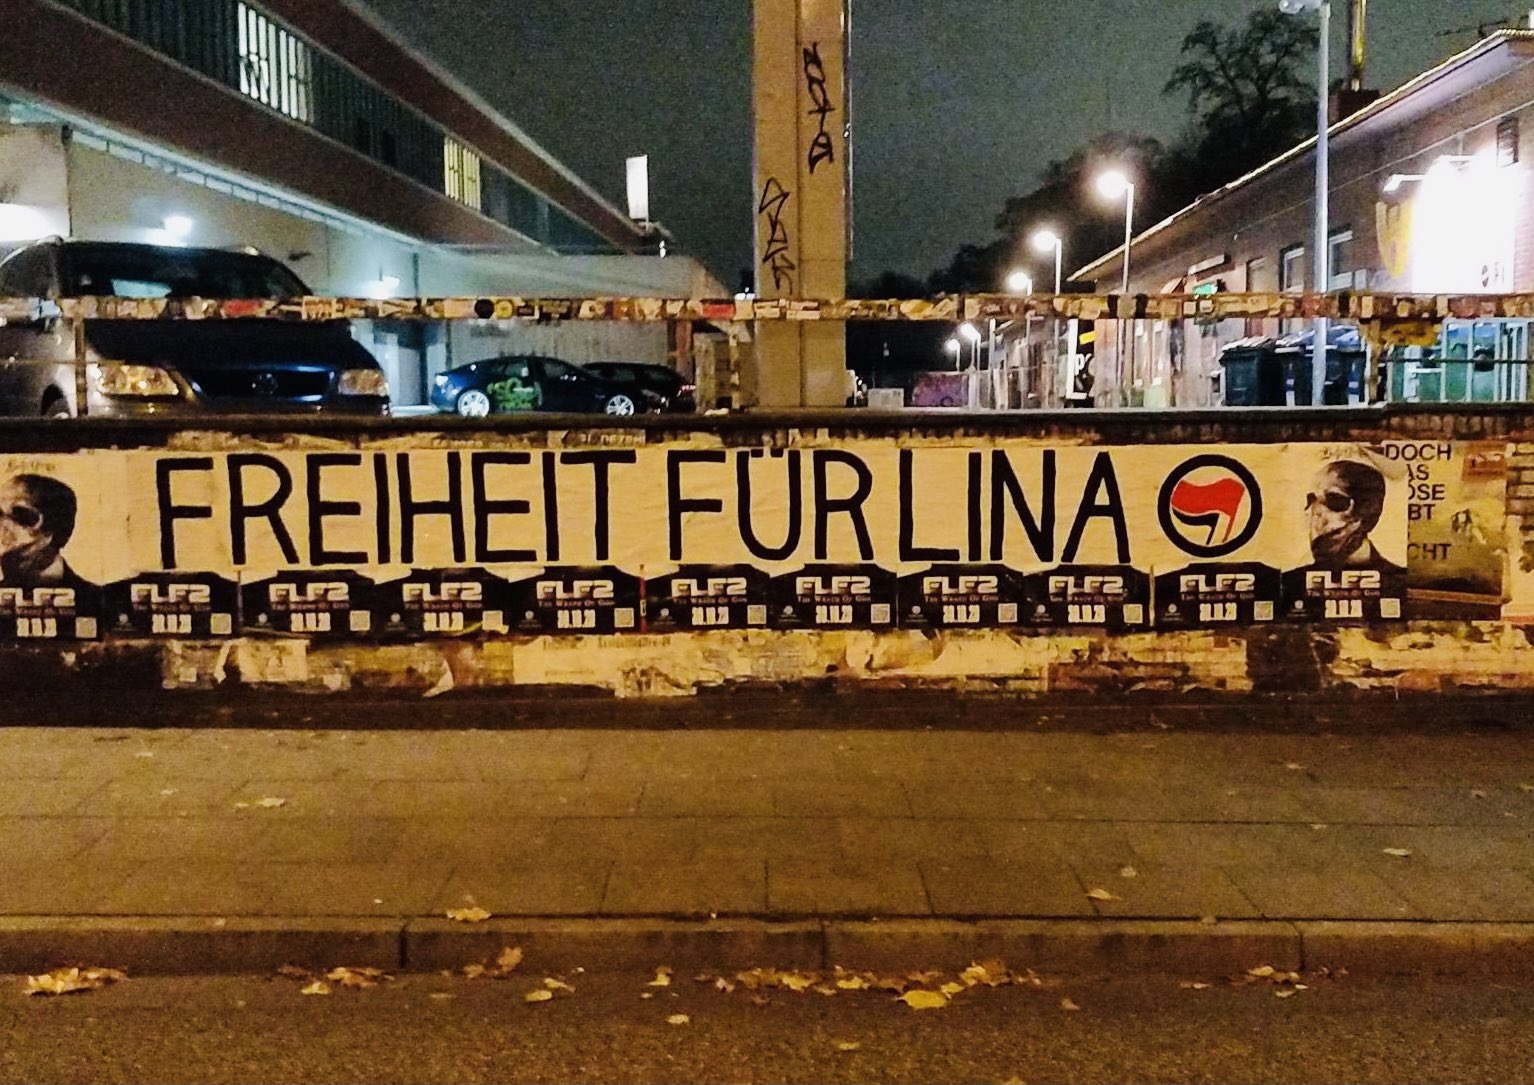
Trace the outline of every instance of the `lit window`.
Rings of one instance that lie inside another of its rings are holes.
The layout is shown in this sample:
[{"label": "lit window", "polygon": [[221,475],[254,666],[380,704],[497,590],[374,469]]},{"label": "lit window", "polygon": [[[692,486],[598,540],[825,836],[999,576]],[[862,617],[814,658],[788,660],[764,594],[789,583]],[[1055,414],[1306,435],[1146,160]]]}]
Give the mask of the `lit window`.
[{"label": "lit window", "polygon": [[482,208],[481,196],[480,159],[478,155],[453,139],[444,138],[444,190],[449,196],[478,210]]},{"label": "lit window", "polygon": [[242,1],[237,11],[240,88],[246,95],[300,121],[313,122],[311,53],[308,45]]}]

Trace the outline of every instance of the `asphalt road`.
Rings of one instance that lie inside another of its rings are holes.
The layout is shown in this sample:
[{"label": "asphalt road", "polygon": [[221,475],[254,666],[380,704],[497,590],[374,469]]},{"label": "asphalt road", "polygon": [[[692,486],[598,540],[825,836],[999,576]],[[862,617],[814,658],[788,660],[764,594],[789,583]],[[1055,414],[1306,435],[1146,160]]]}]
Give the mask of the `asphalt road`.
[{"label": "asphalt road", "polygon": [[542,975],[519,973],[506,980],[410,975],[376,988],[304,997],[300,981],[271,977],[133,979],[105,990],[55,998],[24,998],[20,977],[0,977],[0,1081],[115,1082],[417,1082],[771,1082],[1040,1082],[1205,1081],[1254,1082],[1534,1081],[1534,988],[1465,981],[1409,982],[1319,978],[1286,999],[1269,982],[1237,985],[1218,979],[1206,990],[1180,987],[1193,977],[1142,977],[1020,988],[971,988],[942,1010],[914,1011],[882,992],[729,994],[681,976],[669,987],[647,987],[650,975],[566,975],[575,990],[534,1005],[523,1000]]}]

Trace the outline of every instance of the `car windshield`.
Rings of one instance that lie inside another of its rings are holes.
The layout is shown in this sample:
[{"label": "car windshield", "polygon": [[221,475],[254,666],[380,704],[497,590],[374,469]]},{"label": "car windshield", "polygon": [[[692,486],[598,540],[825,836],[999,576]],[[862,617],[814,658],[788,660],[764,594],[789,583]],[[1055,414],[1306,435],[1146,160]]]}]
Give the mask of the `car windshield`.
[{"label": "car windshield", "polygon": [[64,264],[65,294],[77,296],[111,296],[141,298],[182,297],[237,298],[285,298],[308,294],[307,287],[285,267],[266,257],[212,250],[181,250],[149,246],[75,246],[66,250]]}]

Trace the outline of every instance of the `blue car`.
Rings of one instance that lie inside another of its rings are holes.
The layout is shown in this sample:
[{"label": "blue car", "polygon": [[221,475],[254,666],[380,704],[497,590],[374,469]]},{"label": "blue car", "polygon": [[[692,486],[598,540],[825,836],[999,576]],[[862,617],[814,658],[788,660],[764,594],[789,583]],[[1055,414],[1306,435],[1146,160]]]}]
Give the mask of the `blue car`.
[{"label": "blue car", "polygon": [[448,370],[435,376],[429,402],[440,411],[467,417],[485,417],[493,414],[535,411],[565,413],[602,413],[619,417],[659,411],[663,405],[661,398],[643,389],[620,386],[561,360],[536,356],[513,356],[481,360]]}]

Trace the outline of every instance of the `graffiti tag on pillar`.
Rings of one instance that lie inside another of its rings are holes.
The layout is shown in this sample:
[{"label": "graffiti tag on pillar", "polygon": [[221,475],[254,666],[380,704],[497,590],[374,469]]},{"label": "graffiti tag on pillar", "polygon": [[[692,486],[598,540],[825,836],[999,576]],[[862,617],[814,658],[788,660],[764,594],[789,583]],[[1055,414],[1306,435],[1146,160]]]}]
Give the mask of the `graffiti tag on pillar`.
[{"label": "graffiti tag on pillar", "polygon": [[790,254],[790,241],[784,213],[792,194],[774,177],[769,177],[764,184],[758,206],[758,215],[765,218],[767,237],[761,263],[771,271],[774,288],[778,291],[790,291],[793,287],[793,272],[798,269]]},{"label": "graffiti tag on pillar", "polygon": [[817,42],[802,50],[804,76],[806,87],[812,106],[807,115],[817,118],[819,127],[811,142],[807,160],[809,172],[813,174],[822,162],[835,162],[835,147],[830,133],[827,128],[829,115],[834,111],[828,91],[826,73]]}]

